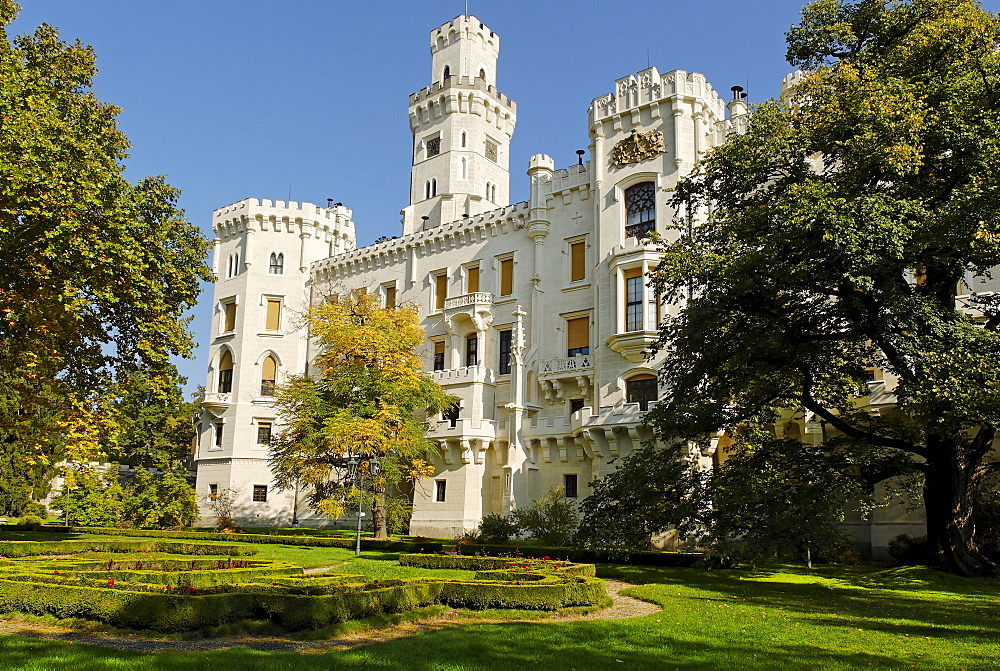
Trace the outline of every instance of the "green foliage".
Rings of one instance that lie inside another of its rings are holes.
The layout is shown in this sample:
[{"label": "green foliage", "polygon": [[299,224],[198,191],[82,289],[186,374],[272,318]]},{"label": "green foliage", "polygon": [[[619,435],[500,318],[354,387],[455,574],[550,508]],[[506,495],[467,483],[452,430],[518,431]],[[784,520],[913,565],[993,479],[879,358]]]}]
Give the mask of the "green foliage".
[{"label": "green foliage", "polygon": [[399,535],[406,534],[409,529],[409,525],[413,507],[412,501],[408,497],[400,496],[386,497],[385,514],[387,533],[391,535]]},{"label": "green foliage", "polygon": [[711,495],[706,489],[706,474],[695,470],[686,452],[687,444],[674,443],[662,447],[646,444],[628,454],[616,470],[592,483],[593,493],[581,503],[582,519],[576,541],[581,546],[599,548],[618,548],[631,551],[649,549],[651,536],[675,529],[683,539],[703,534]]},{"label": "green foliage", "polygon": [[551,490],[545,497],[534,501],[534,505],[528,508],[516,510],[511,514],[517,529],[524,532],[548,545],[561,546],[568,545],[579,523],[576,500],[565,497],[564,489],[560,486]]},{"label": "green foliage", "polygon": [[70,523],[88,526],[116,526],[124,520],[126,511],[125,491],[117,482],[117,468],[109,469],[107,475],[102,475],[86,466],[80,466],[75,469],[68,469],[65,474],[64,488],[52,500],[52,507],[61,511],[65,520],[67,516]]},{"label": "green foliage", "polygon": [[478,527],[478,536],[477,541],[487,543],[501,543],[509,541],[512,537],[516,535],[518,530],[517,524],[512,516],[503,516],[496,513],[492,513],[483,517]]},{"label": "green foliage", "polygon": [[[426,457],[431,446],[423,439],[424,426],[414,414],[419,411],[438,412],[449,406],[453,400],[424,373],[416,349],[425,342],[414,306],[384,309],[376,297],[358,290],[317,305],[307,312],[306,319],[321,351],[314,363],[320,373],[314,378],[295,378],[276,391],[277,405],[285,421],[285,428],[271,442],[271,467],[278,485],[289,489],[298,483],[314,488],[313,507],[336,518],[361,494],[372,506],[376,538],[388,535],[385,493],[434,472]],[[367,489],[361,493],[348,476],[347,463],[351,455],[377,456],[382,470],[374,476],[368,459],[362,459],[359,467]]]},{"label": "green foliage", "polygon": [[[699,439],[720,428],[774,421],[782,408],[805,408],[834,431],[878,449],[897,452],[896,461],[923,472],[929,541],[940,564],[960,574],[983,574],[994,568],[978,549],[973,521],[975,483],[997,467],[987,456],[1000,422],[1000,315],[995,297],[974,299],[986,318],[978,324],[955,308],[962,280],[982,278],[1000,261],[1000,123],[995,117],[996,85],[1000,80],[1000,19],[970,0],[917,0],[887,3],[822,0],[808,5],[788,36],[790,63],[807,71],[782,101],[768,101],[752,111],[747,132],[710,151],[692,175],[678,184],[671,203],[679,209],[681,237],[667,246],[656,278],[667,299],[684,305],[661,329],[665,395],[649,416],[658,436]],[[870,367],[884,370],[897,398],[896,410],[873,413],[855,400],[856,385]],[[894,475],[877,467],[864,474],[870,480]]]},{"label": "green foliage", "polygon": [[914,537],[901,533],[888,543],[888,552],[894,563],[898,565],[926,565],[931,559],[926,537],[922,536]]},{"label": "green foliage", "polygon": [[197,518],[198,512],[196,495],[194,489],[183,477],[169,472],[157,477],[142,468],[134,471],[133,479],[126,490],[126,508],[124,519],[138,528],[152,528],[156,529],[189,527]]},{"label": "green foliage", "polygon": [[18,521],[17,524],[21,526],[40,526],[43,524],[43,520],[39,516],[30,514],[22,516]]},{"label": "green foliage", "polygon": [[29,557],[39,555],[60,555],[93,552],[111,553],[162,552],[174,554],[245,556],[256,554],[257,548],[247,545],[237,545],[180,542],[165,540],[103,539],[86,539],[82,540],[37,541],[0,541],[0,557]]}]

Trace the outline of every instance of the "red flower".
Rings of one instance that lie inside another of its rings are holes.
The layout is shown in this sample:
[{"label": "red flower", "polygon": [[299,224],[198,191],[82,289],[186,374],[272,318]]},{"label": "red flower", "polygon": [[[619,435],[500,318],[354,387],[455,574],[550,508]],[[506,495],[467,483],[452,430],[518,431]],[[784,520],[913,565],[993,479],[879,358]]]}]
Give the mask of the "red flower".
[{"label": "red flower", "polygon": [[59,571],[58,570],[54,570],[53,572],[55,575],[59,575]]},{"label": "red flower", "polygon": [[548,556],[544,556],[543,559],[543,561],[546,561],[550,559],[550,557]]},{"label": "red flower", "polygon": [[113,580],[108,580],[108,583],[106,583],[110,586],[114,586],[115,585],[115,581]]},{"label": "red flower", "polygon": [[172,586],[171,585],[167,585],[166,588],[166,590],[171,590],[172,588]]}]

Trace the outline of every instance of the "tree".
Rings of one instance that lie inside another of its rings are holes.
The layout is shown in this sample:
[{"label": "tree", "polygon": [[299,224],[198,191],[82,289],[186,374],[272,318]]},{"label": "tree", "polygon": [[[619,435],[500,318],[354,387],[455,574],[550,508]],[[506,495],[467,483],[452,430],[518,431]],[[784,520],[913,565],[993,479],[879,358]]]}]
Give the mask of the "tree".
[{"label": "tree", "polygon": [[[659,436],[698,438],[719,427],[773,421],[780,407],[802,407],[847,438],[887,453],[874,463],[905,462],[922,474],[929,543],[939,565],[961,575],[985,574],[996,567],[978,548],[973,514],[977,485],[999,466],[988,457],[1000,422],[1000,315],[994,302],[978,301],[986,317],[973,321],[955,301],[964,277],[985,277],[1000,261],[1000,139],[995,111],[1000,100],[1000,20],[970,0],[914,0],[894,2],[820,0],[804,7],[801,22],[788,32],[788,58],[793,65],[807,69],[784,102],[768,101],[751,114],[748,131],[708,153],[697,171],[679,184],[672,201],[681,215],[680,231],[696,218],[700,225],[668,246],[657,279],[668,300],[687,304],[660,331],[665,397],[650,417]],[[863,410],[855,399],[857,385],[871,369],[882,369],[895,384],[896,409],[876,415]]]},{"label": "tree", "polygon": [[579,524],[579,516],[575,499],[566,498],[564,487],[560,486],[550,490],[545,497],[535,500],[533,506],[515,510],[511,516],[517,529],[528,533],[531,537],[539,540],[545,545],[562,547],[569,544]]},{"label": "tree", "polygon": [[62,42],[55,28],[41,24],[33,34],[9,39],[6,31],[20,8],[10,0],[0,0],[0,251],[0,379],[0,405],[9,410],[0,417],[0,442],[18,443],[27,458],[46,458],[23,443],[26,422],[41,389],[72,422],[70,408],[96,410],[107,385],[141,368],[162,369],[171,355],[189,355],[192,345],[183,313],[196,302],[200,281],[212,279],[204,261],[209,243],[176,206],[178,192],[158,177],[144,179],[134,185],[125,180],[123,162],[130,144],[115,123],[119,108],[100,102],[91,90],[96,58],[90,47]]},{"label": "tree", "polygon": [[[440,412],[455,402],[423,372],[416,348],[425,342],[415,307],[382,308],[375,296],[356,290],[312,307],[305,315],[310,331],[321,352],[313,363],[318,373],[313,377],[297,377],[276,391],[277,404],[286,425],[271,443],[271,463],[277,485],[284,488],[294,488],[297,483],[315,487],[314,508],[328,515],[339,517],[362,496],[371,503],[375,533],[378,538],[386,537],[386,494],[403,483],[433,474],[433,468],[426,459],[429,445],[423,436],[425,427],[415,414],[419,411]],[[348,476],[347,463],[351,456],[363,455],[359,467],[367,489],[362,492]],[[378,459],[382,470],[372,477],[370,456]]]},{"label": "tree", "polygon": [[105,452],[111,460],[145,468],[156,467],[164,471],[175,471],[181,468],[181,462],[191,455],[191,447],[195,432],[193,420],[198,411],[198,404],[184,401],[182,387],[185,381],[169,363],[159,372],[144,370],[132,374],[116,387],[110,409],[116,420],[119,430],[105,445]]}]

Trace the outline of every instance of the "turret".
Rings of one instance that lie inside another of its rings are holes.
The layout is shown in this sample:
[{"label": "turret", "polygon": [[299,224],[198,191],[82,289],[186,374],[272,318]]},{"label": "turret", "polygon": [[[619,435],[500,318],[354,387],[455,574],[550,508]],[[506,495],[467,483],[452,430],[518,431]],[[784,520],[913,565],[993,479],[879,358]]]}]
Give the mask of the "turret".
[{"label": "turret", "polygon": [[516,121],[516,104],[496,89],[496,67],[499,50],[499,37],[473,16],[462,15],[431,32],[432,77],[430,86],[410,96],[409,113],[413,142],[410,205],[403,210],[403,235],[507,205],[509,201],[509,145]]}]

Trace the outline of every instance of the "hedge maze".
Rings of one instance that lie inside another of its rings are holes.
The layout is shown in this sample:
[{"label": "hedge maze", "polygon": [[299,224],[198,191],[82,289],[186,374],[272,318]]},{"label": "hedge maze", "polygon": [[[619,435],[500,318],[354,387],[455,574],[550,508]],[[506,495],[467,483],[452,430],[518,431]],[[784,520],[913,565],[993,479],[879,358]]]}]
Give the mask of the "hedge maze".
[{"label": "hedge maze", "polygon": [[600,604],[607,598],[603,582],[594,577],[594,565],[542,559],[511,559],[454,555],[400,555],[400,564],[427,568],[458,568],[477,571],[473,580],[445,580],[432,577],[381,581],[362,576],[333,574],[305,575],[302,568],[288,562],[252,559],[258,549],[249,543],[216,544],[162,540],[102,539],[54,541],[0,541],[0,612],[22,612],[97,620],[119,626],[170,631],[190,630],[250,619],[268,619],[293,632],[383,613],[395,613],[433,604],[473,608],[514,608],[551,610],[563,607]]}]

